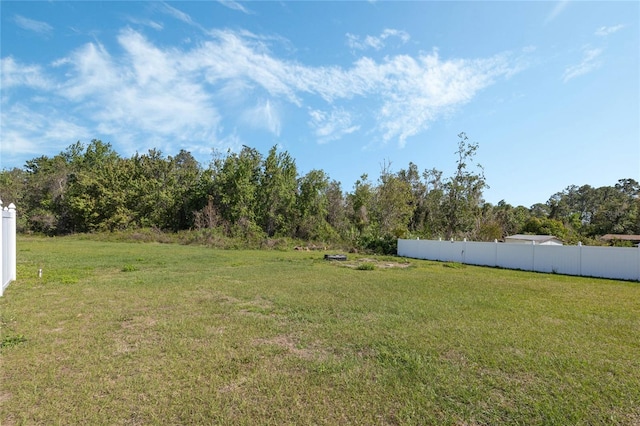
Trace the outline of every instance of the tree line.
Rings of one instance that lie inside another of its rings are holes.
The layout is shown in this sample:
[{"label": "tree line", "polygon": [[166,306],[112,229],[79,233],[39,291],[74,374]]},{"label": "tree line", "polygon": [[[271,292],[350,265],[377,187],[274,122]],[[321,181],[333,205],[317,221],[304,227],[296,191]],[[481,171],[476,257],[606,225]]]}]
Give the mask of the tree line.
[{"label": "tree line", "polygon": [[246,145],[238,152],[217,153],[205,168],[188,152],[183,150],[174,156],[165,156],[156,149],[127,158],[120,156],[109,143],[94,139],[87,145],[77,142],[53,157],[41,156],[27,161],[24,167],[0,171],[0,193],[4,199],[19,206],[19,231],[51,235],[119,231],[152,228],[168,232],[190,231],[215,233],[220,236],[256,240],[287,238],[326,243],[338,243],[381,252],[392,252],[397,238],[449,238],[489,241],[518,233],[553,234],[570,243],[597,244],[603,234],[640,234],[640,185],[634,179],[622,179],[612,187],[571,186],[551,196],[549,201],[528,207],[511,205],[503,201],[493,205],[483,200],[483,191],[488,187],[482,166],[473,161],[479,145],[460,133],[457,145],[454,173],[446,178],[437,168],[421,170],[413,163],[394,173],[386,162],[374,183],[365,173],[348,192],[322,170],[313,170],[301,176],[292,157],[273,146],[266,155]]}]

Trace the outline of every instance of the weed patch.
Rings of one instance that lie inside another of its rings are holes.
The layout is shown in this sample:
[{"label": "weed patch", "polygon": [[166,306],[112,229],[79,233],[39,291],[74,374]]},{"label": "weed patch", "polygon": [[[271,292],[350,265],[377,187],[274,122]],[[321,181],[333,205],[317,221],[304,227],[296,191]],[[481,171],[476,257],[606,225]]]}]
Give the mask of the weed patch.
[{"label": "weed patch", "polygon": [[0,349],[10,348],[19,344],[27,341],[26,337],[22,335],[8,335],[10,336],[5,336],[1,339],[0,344]]},{"label": "weed patch", "polygon": [[130,264],[126,264],[121,270],[123,272],[133,272],[138,270],[138,268],[134,265]]},{"label": "weed patch", "polygon": [[375,264],[368,262],[364,262],[366,263],[361,263],[356,266],[357,271],[358,270],[369,271],[375,270],[376,268]]}]

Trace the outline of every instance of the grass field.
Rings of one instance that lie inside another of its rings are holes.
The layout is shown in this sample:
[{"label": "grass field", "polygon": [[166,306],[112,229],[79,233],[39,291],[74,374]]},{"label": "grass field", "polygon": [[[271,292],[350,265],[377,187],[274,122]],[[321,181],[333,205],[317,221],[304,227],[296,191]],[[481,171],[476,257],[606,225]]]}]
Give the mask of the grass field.
[{"label": "grass field", "polygon": [[635,283],[493,269],[398,258],[350,255],[346,262],[325,262],[322,252],[217,250],[194,246],[89,241],[78,238],[18,238],[18,280],[10,285],[0,300],[1,338],[0,424],[234,424],[421,424],[477,425],[484,424],[559,425],[640,424],[640,284]]}]

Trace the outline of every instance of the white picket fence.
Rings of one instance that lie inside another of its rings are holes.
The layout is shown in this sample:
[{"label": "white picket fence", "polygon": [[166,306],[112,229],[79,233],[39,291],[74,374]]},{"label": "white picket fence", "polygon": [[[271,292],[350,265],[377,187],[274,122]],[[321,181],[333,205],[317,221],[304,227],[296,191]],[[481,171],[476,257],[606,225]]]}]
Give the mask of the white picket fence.
[{"label": "white picket fence", "polygon": [[412,258],[456,262],[467,264],[559,274],[640,281],[640,248],[607,247],[585,246],[580,244],[576,246],[564,246],[524,244],[514,244],[459,241],[443,241],[398,239],[398,255]]},{"label": "white picket fence", "polygon": [[16,253],[17,249],[16,244],[16,207],[12,202],[8,207],[2,208],[2,202],[0,199],[0,210],[2,210],[2,219],[0,229],[0,258],[1,262],[0,267],[1,284],[0,289],[0,296],[2,296],[6,287],[8,286],[10,282],[16,280],[16,261],[17,257]]}]

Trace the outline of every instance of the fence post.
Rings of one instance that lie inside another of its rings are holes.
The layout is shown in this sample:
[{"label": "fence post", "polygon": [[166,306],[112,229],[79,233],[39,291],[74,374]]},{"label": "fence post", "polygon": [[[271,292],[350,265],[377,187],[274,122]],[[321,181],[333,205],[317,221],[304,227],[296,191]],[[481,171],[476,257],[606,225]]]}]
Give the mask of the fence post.
[{"label": "fence post", "polygon": [[0,200],[0,295],[2,297],[5,286],[5,267],[3,247],[4,245],[3,231],[4,225],[4,211],[2,207],[2,200]]},{"label": "fence post", "polygon": [[532,241],[532,264],[531,271],[535,271],[535,252],[536,246],[535,241]]},{"label": "fence post", "polygon": [[578,276],[582,276],[582,243],[580,242],[578,242],[579,251],[578,256]]},{"label": "fence post", "polygon": [[462,260],[462,262],[460,263],[466,264],[466,257],[467,243],[467,239],[466,236],[463,240]]},{"label": "fence post", "polygon": [[640,281],[640,244],[638,244],[638,248],[637,250],[638,256],[637,271],[638,269],[637,281]]},{"label": "fence post", "polygon": [[17,275],[16,270],[16,219],[16,210],[15,206],[12,202],[8,207],[2,208],[2,202],[0,201],[1,220],[0,231],[0,296],[2,296],[5,288],[9,285],[10,282],[16,280]]},{"label": "fence post", "polygon": [[8,219],[9,217],[8,229],[5,230],[6,234],[4,237],[7,238],[9,254],[8,258],[9,266],[9,278],[11,281],[15,281],[17,277],[16,265],[17,261],[16,227],[16,207],[12,202],[8,207]]}]

